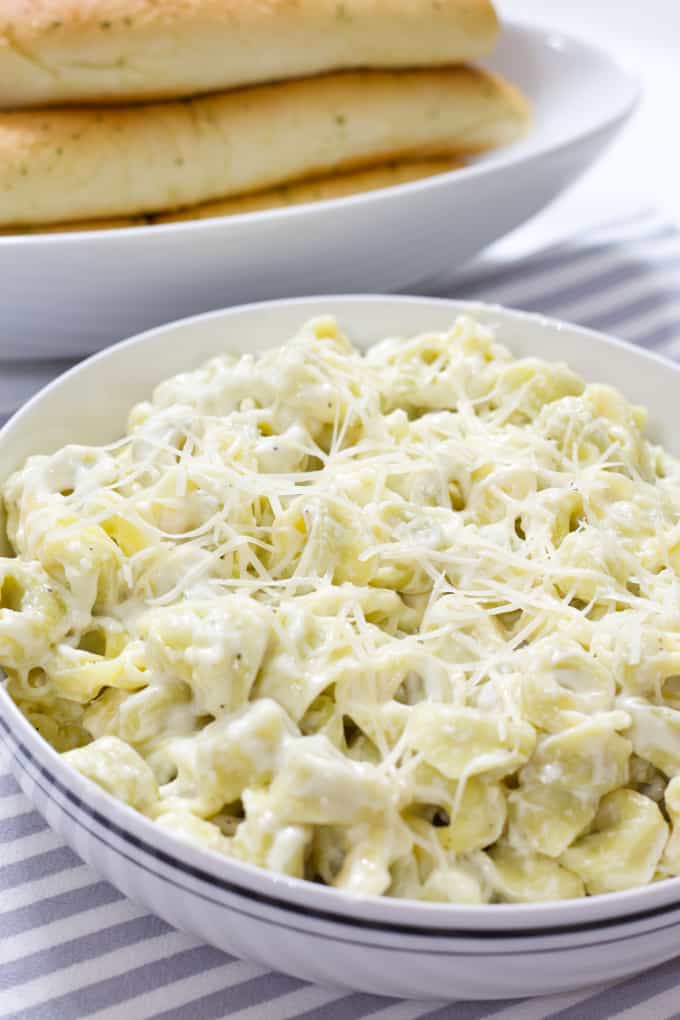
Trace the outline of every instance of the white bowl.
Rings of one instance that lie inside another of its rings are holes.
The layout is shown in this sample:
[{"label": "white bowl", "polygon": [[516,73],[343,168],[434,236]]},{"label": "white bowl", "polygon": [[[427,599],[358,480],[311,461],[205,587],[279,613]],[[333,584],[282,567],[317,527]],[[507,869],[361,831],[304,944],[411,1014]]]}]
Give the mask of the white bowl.
[{"label": "white bowl", "polygon": [[239,302],[305,294],[410,289],[441,271],[455,268],[542,209],[591,165],[630,114],[639,92],[635,80],[602,51],[559,34],[507,22],[498,48],[487,64],[518,84],[532,101],[535,117],[530,134],[521,143],[485,156],[464,169],[377,192],[303,206],[209,220],[107,231],[0,238],[0,358],[88,354],[125,336],[172,319]]},{"label": "white bowl", "polygon": [[[75,851],[125,893],[175,925],[227,951],[313,981],[395,996],[485,998],[546,994],[622,977],[677,955],[680,936],[680,878],[637,890],[559,903],[467,907],[374,898],[358,900],[336,890],[277,875],[188,846],[108,795],[68,767],[31,727],[0,686],[0,730],[11,755],[11,768],[26,794]],[[387,336],[447,328],[462,310],[497,328],[499,338],[517,354],[564,360],[591,380],[608,381],[651,410],[651,435],[679,455],[680,443],[676,426],[680,368],[648,353],[587,330],[499,307],[418,298],[354,296],[272,302],[216,312],[156,329],[118,345],[77,366],[37,395],[0,432],[0,461],[4,477],[32,453],[52,451],[67,442],[106,443],[122,433],[128,409],[164,377],[192,367],[220,351],[258,350],[283,342],[310,316],[331,312],[360,347]]]}]

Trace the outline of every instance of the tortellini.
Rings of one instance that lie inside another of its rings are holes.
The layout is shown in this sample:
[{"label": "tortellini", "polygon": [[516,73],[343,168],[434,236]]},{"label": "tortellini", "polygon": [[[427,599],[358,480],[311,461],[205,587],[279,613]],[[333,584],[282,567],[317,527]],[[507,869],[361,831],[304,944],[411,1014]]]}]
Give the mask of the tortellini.
[{"label": "tortellini", "polygon": [[519,785],[510,795],[510,832],[513,842],[519,845],[527,844],[531,849],[556,858],[593,819],[602,795],[625,784],[628,780],[628,763],[632,750],[630,742],[616,731],[629,725],[629,718],[622,711],[585,718],[576,725],[541,739],[531,760],[519,773]]},{"label": "tortellini", "polygon": [[638,698],[623,698],[619,701],[629,714],[632,721],[630,736],[636,754],[656,767],[671,778],[680,774],[680,710],[663,705],[654,705]]},{"label": "tortellini", "polygon": [[649,798],[632,790],[621,788],[610,793],[602,799],[590,833],[581,837],[561,855],[560,862],[581,877],[589,893],[611,892],[649,883],[653,878],[668,838],[668,827],[658,806]]},{"label": "tortellini", "polygon": [[512,356],[488,328],[463,315],[447,331],[384,340],[360,354],[330,316],[311,320],[283,347],[238,356],[226,354],[165,382],[130,412],[127,434],[105,447],[73,446],[32,458],[3,485],[7,557],[0,559],[0,665],[7,690],[36,729],[86,778],[169,833],[198,847],[292,877],[320,882],[357,896],[405,897],[435,903],[540,902],[611,892],[680,874],[680,463],[644,438],[645,413],[607,386],[586,384],[565,365]]},{"label": "tortellini", "polygon": [[19,559],[0,558],[0,663],[4,669],[27,670],[40,666],[52,643],[60,638],[67,628],[66,608],[58,587],[38,562],[25,562]]},{"label": "tortellini", "polygon": [[579,876],[553,859],[539,853],[519,851],[500,842],[489,851],[487,867],[490,873],[490,882],[500,899],[510,902],[527,902],[576,898],[584,895],[584,886]]},{"label": "tortellini", "polygon": [[106,791],[125,803],[147,814],[153,814],[158,803],[158,787],[154,776],[149,766],[128,744],[114,736],[104,736],[85,746],[65,753],[64,758],[79,772],[96,783]]},{"label": "tortellini", "polygon": [[536,736],[532,726],[522,720],[502,719],[473,708],[461,708],[422,701],[411,712],[407,733],[410,744],[432,766],[448,778],[460,780],[472,775],[485,774],[499,778],[513,772],[529,758],[534,748]]},{"label": "tortellini", "polygon": [[191,690],[194,703],[201,714],[217,716],[238,710],[246,703],[267,649],[272,613],[254,601],[228,595],[211,601],[192,601],[154,610],[145,616],[140,628],[145,640],[146,660],[160,675],[182,679]]}]

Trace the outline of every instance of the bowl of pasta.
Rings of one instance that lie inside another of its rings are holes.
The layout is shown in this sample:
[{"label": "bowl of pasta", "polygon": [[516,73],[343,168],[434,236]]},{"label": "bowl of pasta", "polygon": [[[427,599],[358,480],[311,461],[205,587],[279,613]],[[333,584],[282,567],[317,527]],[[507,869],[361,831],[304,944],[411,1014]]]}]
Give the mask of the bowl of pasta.
[{"label": "bowl of pasta", "polygon": [[176,322],[119,344],[75,367],[32,399],[0,432],[3,519],[0,570],[0,731],[22,789],[76,852],[132,899],[220,948],[306,979],[395,996],[486,998],[543,994],[617,979],[675,955],[680,927],[680,566],[680,467],[675,408],[680,370],[654,356],[588,330],[496,306],[406,297],[336,296],[243,306]]}]

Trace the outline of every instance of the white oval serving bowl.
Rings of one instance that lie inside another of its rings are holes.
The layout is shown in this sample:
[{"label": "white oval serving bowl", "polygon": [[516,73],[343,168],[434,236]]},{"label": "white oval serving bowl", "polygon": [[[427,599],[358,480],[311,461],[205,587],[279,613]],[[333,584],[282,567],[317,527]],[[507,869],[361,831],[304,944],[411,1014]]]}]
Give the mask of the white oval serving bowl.
[{"label": "white oval serving bowl", "polygon": [[[442,998],[490,998],[547,994],[622,977],[677,955],[680,936],[680,878],[640,889],[570,902],[469,907],[374,898],[359,900],[333,889],[280,876],[191,847],[117,801],[68,767],[31,727],[0,686],[0,733],[9,749],[11,767],[24,792],[76,852],[125,893],[176,926],[230,952],[313,981],[395,996]],[[497,329],[498,338],[518,354],[565,361],[590,380],[608,381],[651,410],[651,435],[680,454],[677,421],[680,369],[648,353],[587,330],[499,307],[407,297],[350,296],[291,300],[233,308],[160,327],[107,350],[76,367],[39,393],[0,432],[0,461],[3,479],[31,453],[52,451],[67,442],[106,443],[122,433],[128,409],[163,378],[195,366],[218,352],[264,349],[286,341],[308,317],[332,312],[357,345],[366,346],[386,336],[445,329],[464,310]]]},{"label": "white oval serving bowl", "polygon": [[407,290],[441,272],[454,269],[542,209],[591,165],[633,110],[638,93],[637,82],[603,51],[565,36],[510,22],[504,24],[500,44],[487,64],[519,85],[532,102],[535,119],[528,137],[514,146],[481,157],[465,169],[367,194],[289,208],[207,220],[106,231],[0,237],[0,358],[87,355],[120,338],[172,319],[240,302],[303,294]]}]

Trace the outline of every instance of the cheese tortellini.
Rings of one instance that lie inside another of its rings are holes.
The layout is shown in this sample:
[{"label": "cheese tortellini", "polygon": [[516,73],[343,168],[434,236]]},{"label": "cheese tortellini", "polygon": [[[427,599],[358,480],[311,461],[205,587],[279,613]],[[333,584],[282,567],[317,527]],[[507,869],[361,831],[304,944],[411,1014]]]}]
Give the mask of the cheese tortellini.
[{"label": "cheese tortellini", "polygon": [[0,560],[0,664],[8,692],[38,731],[85,777],[176,836],[219,854],[352,893],[468,904],[566,899],[629,888],[680,873],[680,463],[644,438],[645,413],[605,385],[588,385],[565,366],[512,357],[488,329],[463,315],[448,331],[386,340],[361,354],[330,318],[314,319],[284,346],[258,354],[224,355],[158,386],[149,400],[131,410],[127,435],[105,447],[74,446],[31,458],[3,486],[7,539],[15,555]]}]

